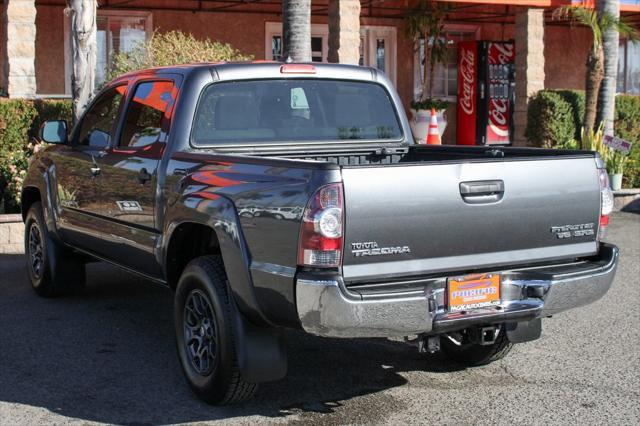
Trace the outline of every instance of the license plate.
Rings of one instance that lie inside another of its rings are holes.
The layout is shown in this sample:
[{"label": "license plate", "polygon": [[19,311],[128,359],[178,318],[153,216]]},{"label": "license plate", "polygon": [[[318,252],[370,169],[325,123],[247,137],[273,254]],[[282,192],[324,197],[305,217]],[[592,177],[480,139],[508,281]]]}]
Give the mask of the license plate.
[{"label": "license plate", "polygon": [[450,311],[458,311],[469,310],[499,305],[501,303],[500,296],[500,274],[494,273],[489,274],[477,274],[458,277],[452,277],[448,279],[448,302]]}]

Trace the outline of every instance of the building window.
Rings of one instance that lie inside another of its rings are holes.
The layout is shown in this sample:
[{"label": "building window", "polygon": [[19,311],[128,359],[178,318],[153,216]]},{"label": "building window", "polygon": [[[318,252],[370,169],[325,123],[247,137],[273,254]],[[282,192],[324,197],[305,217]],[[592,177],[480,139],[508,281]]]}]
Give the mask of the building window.
[{"label": "building window", "polygon": [[[447,60],[445,64],[437,64],[434,74],[433,89],[433,96],[436,98],[454,100],[457,94],[457,46],[460,41],[477,40],[479,36],[479,31],[478,27],[472,26],[460,26],[462,27],[447,29],[445,32],[445,37],[448,49]],[[420,44],[416,52],[414,60],[414,98],[420,97],[422,89],[422,82],[424,74],[424,67],[429,65],[427,62],[425,65],[424,48],[425,39],[420,39]]]},{"label": "building window", "polygon": [[621,40],[620,43],[617,82],[617,92],[638,95],[640,94],[640,42],[632,42],[628,40]]},{"label": "building window", "polygon": [[100,85],[105,81],[108,69],[117,53],[130,51],[139,44],[144,42],[150,34],[149,25],[150,14],[146,13],[140,16],[130,15],[126,16],[101,13],[98,10],[97,23],[97,58],[96,85]]},{"label": "building window", "polygon": [[[282,27],[282,23],[266,23],[266,60],[282,61],[283,38],[281,33]],[[313,62],[326,62],[328,50],[328,27],[325,25],[312,24],[311,35],[311,53]]]},{"label": "building window", "polygon": [[[96,20],[97,26],[97,55],[96,86],[100,86],[106,79],[109,67],[112,63],[115,54],[130,51],[138,44],[145,41],[152,34],[152,12],[136,11],[98,10]],[[71,94],[71,50],[68,42],[70,27],[69,19],[65,19],[65,63],[66,73],[65,90],[66,94]]]},{"label": "building window", "polygon": [[[396,63],[396,48],[397,40],[395,27],[371,26],[361,26],[360,60],[358,64],[377,68],[386,73],[390,79],[395,85]],[[267,22],[265,26],[265,59],[278,61],[282,60],[282,23]],[[327,62],[328,48],[328,26],[324,24],[312,24],[311,29],[312,62]]]}]

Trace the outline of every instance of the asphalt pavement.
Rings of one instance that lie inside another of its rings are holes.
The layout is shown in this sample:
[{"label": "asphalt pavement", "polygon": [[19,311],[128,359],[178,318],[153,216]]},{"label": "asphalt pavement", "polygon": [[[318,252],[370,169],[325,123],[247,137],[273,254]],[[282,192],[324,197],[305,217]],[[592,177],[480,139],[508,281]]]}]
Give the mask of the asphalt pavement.
[{"label": "asphalt pavement", "polygon": [[36,297],[26,281],[22,255],[0,255],[0,425],[117,423],[133,425],[224,421],[238,423],[274,422],[348,424],[585,424],[640,424],[640,215],[619,212],[613,216],[608,239],[621,247],[621,259],[615,283],[607,295],[597,303],[544,320],[542,337],[538,341],[517,345],[506,359],[480,368],[463,368],[440,355],[424,356],[402,342],[382,339],[348,340],[316,338],[297,332],[288,332],[289,374],[284,380],[262,385],[255,399],[245,404],[221,408],[209,406],[194,398],[183,378],[175,352],[172,319],[172,292],[104,264],[91,264],[88,269],[88,286],[81,296],[49,300]]}]

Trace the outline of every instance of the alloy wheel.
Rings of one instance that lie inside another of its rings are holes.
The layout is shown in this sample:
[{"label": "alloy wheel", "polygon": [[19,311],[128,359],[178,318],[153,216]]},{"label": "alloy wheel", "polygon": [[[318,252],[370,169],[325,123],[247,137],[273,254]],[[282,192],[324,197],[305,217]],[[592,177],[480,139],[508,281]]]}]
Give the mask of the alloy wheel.
[{"label": "alloy wheel", "polygon": [[33,222],[29,230],[29,240],[28,244],[30,263],[31,269],[33,274],[36,279],[40,279],[42,275],[44,267],[44,250],[41,232],[36,222]]},{"label": "alloy wheel", "polygon": [[199,290],[193,290],[186,299],[184,313],[184,342],[187,356],[194,370],[201,375],[209,375],[214,369],[216,364],[217,336],[217,331],[215,322],[213,309],[208,297],[205,293]]}]

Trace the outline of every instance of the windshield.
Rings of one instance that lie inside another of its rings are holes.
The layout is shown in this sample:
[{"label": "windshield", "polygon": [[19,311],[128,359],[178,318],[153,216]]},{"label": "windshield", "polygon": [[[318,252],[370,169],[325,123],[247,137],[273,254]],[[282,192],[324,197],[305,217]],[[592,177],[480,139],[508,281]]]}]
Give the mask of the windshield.
[{"label": "windshield", "polygon": [[193,143],[200,146],[227,144],[316,141],[397,140],[402,137],[401,128],[390,96],[382,86],[376,83],[330,80],[303,79],[289,80],[259,80],[216,83],[207,87],[200,99],[195,118],[193,134]]}]

